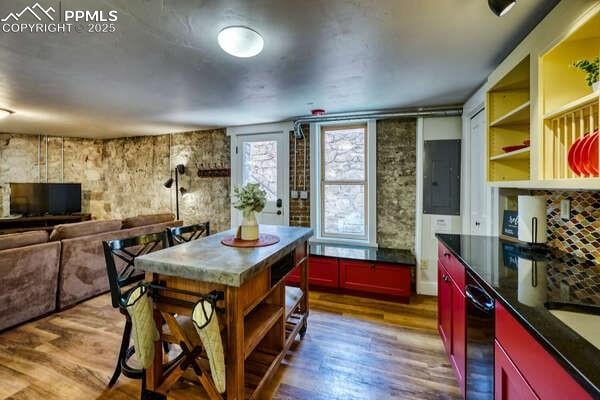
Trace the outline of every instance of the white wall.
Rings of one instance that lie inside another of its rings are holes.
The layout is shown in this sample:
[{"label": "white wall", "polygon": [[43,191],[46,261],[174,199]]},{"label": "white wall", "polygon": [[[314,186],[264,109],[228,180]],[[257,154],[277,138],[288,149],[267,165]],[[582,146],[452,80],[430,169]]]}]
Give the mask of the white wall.
[{"label": "white wall", "polygon": [[426,215],[422,213],[423,164],[423,142],[427,140],[443,140],[462,139],[462,119],[458,117],[434,118],[422,118],[418,119],[417,134],[417,223],[416,243],[417,263],[417,291],[422,294],[437,295],[437,242],[433,226],[438,218],[447,220],[451,233],[461,233],[461,216],[448,216]]}]

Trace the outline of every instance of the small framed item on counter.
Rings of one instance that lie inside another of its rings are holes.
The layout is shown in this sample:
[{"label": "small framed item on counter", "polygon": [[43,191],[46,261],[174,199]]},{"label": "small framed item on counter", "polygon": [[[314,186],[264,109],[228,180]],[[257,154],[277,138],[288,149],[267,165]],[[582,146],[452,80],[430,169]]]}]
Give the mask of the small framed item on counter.
[{"label": "small framed item on counter", "polygon": [[505,210],[503,217],[502,234],[511,237],[518,238],[518,211]]}]

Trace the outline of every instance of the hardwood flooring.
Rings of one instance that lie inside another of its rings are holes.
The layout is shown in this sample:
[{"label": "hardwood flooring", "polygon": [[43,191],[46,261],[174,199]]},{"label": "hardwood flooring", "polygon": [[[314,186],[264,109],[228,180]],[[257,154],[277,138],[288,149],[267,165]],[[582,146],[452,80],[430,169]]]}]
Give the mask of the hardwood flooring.
[{"label": "hardwood flooring", "polygon": [[[435,297],[415,296],[409,305],[343,295],[312,292],[308,331],[304,340],[296,343],[272,381],[262,394],[263,398],[305,400],[459,399],[459,390],[436,329],[436,301]],[[84,400],[89,399],[129,400],[139,398],[139,382],[122,377],[110,391],[106,386],[112,372],[123,326],[122,316],[110,306],[109,295],[103,295],[70,309],[24,325],[0,334],[0,399]],[[170,399],[204,399],[203,391],[195,384],[181,382],[169,395]]]}]

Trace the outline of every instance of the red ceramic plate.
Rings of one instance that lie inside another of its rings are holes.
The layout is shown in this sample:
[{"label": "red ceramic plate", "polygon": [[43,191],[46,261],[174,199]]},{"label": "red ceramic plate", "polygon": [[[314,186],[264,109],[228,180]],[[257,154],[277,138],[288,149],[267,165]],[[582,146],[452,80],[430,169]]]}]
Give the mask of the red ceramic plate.
[{"label": "red ceramic plate", "polygon": [[512,146],[503,147],[502,150],[507,153],[510,152],[519,150],[530,146],[523,144],[522,145],[518,145]]},{"label": "red ceramic plate", "polygon": [[587,158],[586,154],[585,149],[590,138],[590,134],[586,134],[583,139],[580,139],[581,141],[575,152],[574,157],[574,162],[577,168],[581,173],[580,175],[586,177],[590,175],[586,167],[586,158]]},{"label": "red ceramic plate", "polygon": [[575,155],[579,148],[581,144],[583,138],[578,138],[571,146],[568,153],[568,164],[571,169],[576,175],[581,176],[582,172],[578,167],[576,162],[575,161]]},{"label": "red ceramic plate", "polygon": [[598,136],[599,136],[596,130],[590,137],[587,142],[584,151],[582,152],[584,159],[585,167],[588,172],[590,176],[598,176]]}]

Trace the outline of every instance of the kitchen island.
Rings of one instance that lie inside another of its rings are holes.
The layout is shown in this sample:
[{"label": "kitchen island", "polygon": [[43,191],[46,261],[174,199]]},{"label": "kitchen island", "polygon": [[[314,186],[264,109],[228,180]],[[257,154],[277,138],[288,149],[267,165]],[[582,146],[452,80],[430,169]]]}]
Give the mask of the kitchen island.
[{"label": "kitchen island", "polygon": [[[226,381],[226,399],[231,400],[255,398],[274,373],[297,335],[303,336],[307,328],[308,306],[308,259],[307,242],[312,233],[312,229],[261,225],[260,232],[278,236],[281,241],[271,246],[255,248],[236,248],[223,245],[220,241],[235,231],[224,232],[145,255],[136,259],[136,268],[146,271],[146,279],[154,285],[166,288],[155,295],[155,321],[157,326],[163,327],[163,320],[168,328],[160,328],[162,342],[182,343],[190,349],[194,347],[184,326],[178,323],[178,318],[191,316],[193,308],[200,297],[212,293],[221,294],[217,311],[225,353]],[[154,364],[146,372],[145,384],[148,398],[164,398],[171,385],[177,381],[181,373],[164,363],[163,347],[159,340],[155,346]],[[208,369],[205,365],[198,377],[210,398],[218,399],[222,398],[214,388]],[[302,271],[302,281],[299,288],[285,287],[284,278],[298,265]]]}]

